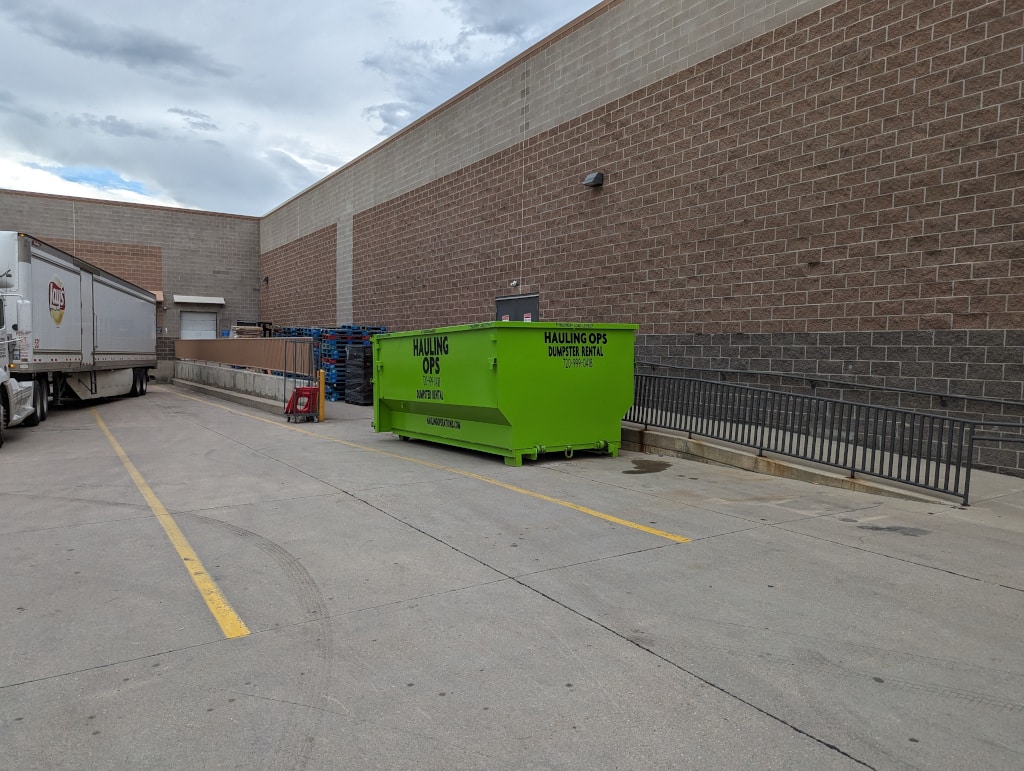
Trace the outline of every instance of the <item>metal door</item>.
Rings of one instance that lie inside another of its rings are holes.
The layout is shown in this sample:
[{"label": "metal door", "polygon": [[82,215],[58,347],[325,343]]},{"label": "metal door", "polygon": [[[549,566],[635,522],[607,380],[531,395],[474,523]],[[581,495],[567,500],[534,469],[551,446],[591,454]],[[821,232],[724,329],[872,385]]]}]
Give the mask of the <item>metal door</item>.
[{"label": "metal door", "polygon": [[180,311],[180,339],[217,339],[217,312]]},{"label": "metal door", "polygon": [[496,298],[496,321],[539,321],[539,294],[509,296]]}]

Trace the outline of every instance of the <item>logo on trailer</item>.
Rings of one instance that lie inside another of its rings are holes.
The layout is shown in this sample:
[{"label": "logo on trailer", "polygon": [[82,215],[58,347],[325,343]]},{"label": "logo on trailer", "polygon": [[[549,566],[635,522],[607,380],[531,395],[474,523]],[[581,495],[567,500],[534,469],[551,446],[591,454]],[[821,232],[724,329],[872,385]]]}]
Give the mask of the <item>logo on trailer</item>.
[{"label": "logo on trailer", "polygon": [[52,318],[57,326],[61,324],[64,316],[66,305],[65,290],[59,278],[55,277],[49,284],[49,311]]}]

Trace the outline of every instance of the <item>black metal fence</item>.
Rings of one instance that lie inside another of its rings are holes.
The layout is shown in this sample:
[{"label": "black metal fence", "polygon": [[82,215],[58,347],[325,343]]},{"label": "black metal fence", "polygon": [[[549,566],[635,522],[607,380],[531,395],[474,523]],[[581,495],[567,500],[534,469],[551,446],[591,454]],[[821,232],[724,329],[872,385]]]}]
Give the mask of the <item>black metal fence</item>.
[{"label": "black metal fence", "polygon": [[863,474],[959,497],[967,506],[976,441],[1022,442],[1020,437],[1000,435],[979,436],[979,427],[1022,429],[1018,424],[984,424],[971,420],[698,379],[640,374],[636,375],[634,403],[625,420],[648,427],[658,427],[721,440],[757,449],[758,453],[770,452],[844,469],[852,475]]}]

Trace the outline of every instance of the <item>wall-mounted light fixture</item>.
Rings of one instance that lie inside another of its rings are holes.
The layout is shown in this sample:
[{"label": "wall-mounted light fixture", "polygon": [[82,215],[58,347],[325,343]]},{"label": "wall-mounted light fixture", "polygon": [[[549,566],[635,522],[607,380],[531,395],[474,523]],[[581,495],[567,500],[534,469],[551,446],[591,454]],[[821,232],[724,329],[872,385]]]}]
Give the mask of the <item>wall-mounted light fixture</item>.
[{"label": "wall-mounted light fixture", "polygon": [[262,278],[262,282],[264,285],[268,285],[269,283],[269,276],[265,276]]},{"label": "wall-mounted light fixture", "polygon": [[583,181],[583,185],[589,187],[599,187],[603,185],[604,181],[604,174],[601,172],[594,172],[586,175]]}]

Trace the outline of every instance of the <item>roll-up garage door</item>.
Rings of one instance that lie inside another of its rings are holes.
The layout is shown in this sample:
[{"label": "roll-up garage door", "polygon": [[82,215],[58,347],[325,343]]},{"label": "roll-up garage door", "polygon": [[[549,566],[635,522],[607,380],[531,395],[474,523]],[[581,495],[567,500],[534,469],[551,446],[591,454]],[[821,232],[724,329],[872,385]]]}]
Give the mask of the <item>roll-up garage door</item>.
[{"label": "roll-up garage door", "polygon": [[217,312],[180,311],[180,339],[217,339]]}]

